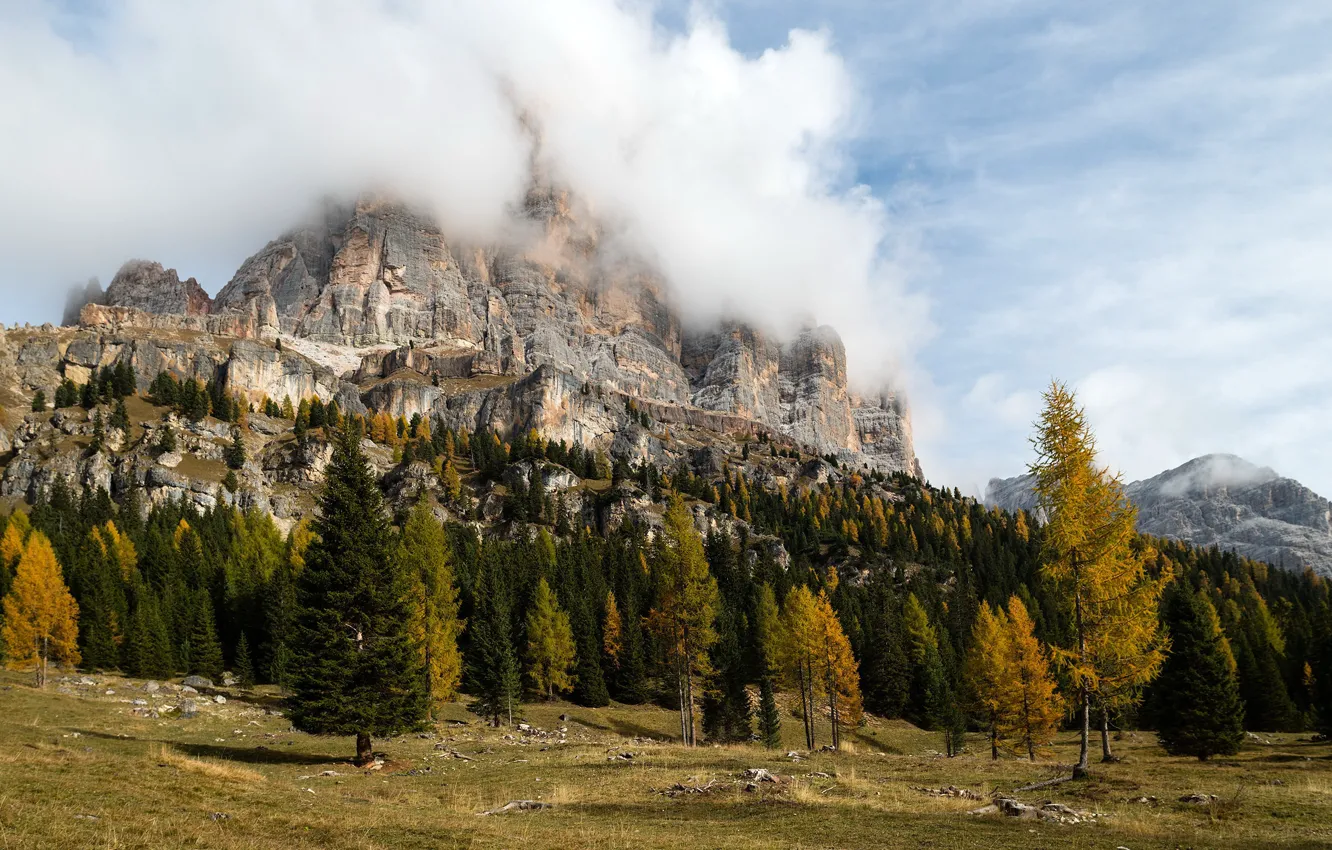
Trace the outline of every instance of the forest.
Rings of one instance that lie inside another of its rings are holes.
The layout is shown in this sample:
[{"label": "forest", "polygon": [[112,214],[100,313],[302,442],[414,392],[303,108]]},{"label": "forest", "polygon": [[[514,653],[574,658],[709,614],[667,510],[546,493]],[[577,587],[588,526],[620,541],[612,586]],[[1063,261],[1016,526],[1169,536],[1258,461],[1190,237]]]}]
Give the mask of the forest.
[{"label": "forest", "polygon": [[[786,490],[746,477],[746,462],[707,476],[683,463],[669,470],[543,440],[534,432],[506,443],[499,434],[456,432],[427,421],[341,415],[335,406],[264,402],[260,410],[290,417],[298,440],[330,440],[336,447],[318,512],[282,535],[268,514],[224,506],[144,505],[140,491],[76,493],[58,479],[28,511],[13,511],[0,538],[1,635],[8,663],[42,672],[49,661],[150,679],[189,674],[276,685],[289,695],[297,724],[332,734],[388,734],[424,723],[437,707],[461,698],[495,725],[519,721],[525,704],[561,695],[584,706],[654,702],[681,712],[681,741],[777,743],[780,723],[804,721],[808,747],[836,746],[867,712],[937,730],[947,754],[974,747],[1036,759],[1058,728],[1100,728],[1103,758],[1112,759],[1110,729],[1155,728],[1168,750],[1204,757],[1237,749],[1244,732],[1332,728],[1332,611],[1324,578],[1287,572],[1225,552],[1137,536],[1117,482],[1095,474],[1090,433],[1071,397],[1056,384],[1048,395],[1036,467],[1053,482],[1044,493],[1068,506],[1046,516],[1005,512],[910,477],[850,472]],[[598,527],[542,486],[542,475],[513,476],[523,461],[566,469],[604,498],[627,486],[651,499],[656,523],[631,513],[611,527]],[[363,438],[394,447],[395,461],[433,463],[444,486],[392,515],[359,447]],[[246,412],[202,384],[187,391],[165,377],[152,385],[154,400],[205,416],[219,403],[240,429]],[[483,480],[510,481],[502,523],[481,524],[471,490]],[[790,451],[761,438],[743,445],[743,461]],[[63,386],[60,402],[98,404],[99,394]],[[831,718],[832,741],[815,740],[814,715]],[[696,510],[715,519],[700,534]],[[378,679],[356,673],[372,662]],[[354,641],[340,632],[356,619]]]}]

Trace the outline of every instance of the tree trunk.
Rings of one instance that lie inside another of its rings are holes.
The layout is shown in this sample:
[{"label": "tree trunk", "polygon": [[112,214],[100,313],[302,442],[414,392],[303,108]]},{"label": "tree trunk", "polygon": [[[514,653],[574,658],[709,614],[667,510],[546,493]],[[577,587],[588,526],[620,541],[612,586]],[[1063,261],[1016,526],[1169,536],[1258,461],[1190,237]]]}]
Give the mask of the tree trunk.
[{"label": "tree trunk", "polygon": [[[1090,701],[1090,693],[1086,683],[1085,668],[1079,686],[1082,720],[1080,734],[1080,750],[1079,759],[1073,770],[1073,778],[1085,778],[1089,772]],[[1076,552],[1074,552],[1075,623],[1078,638],[1079,662],[1085,667],[1087,660],[1086,638],[1084,629],[1080,583],[1081,579]]]},{"label": "tree trunk", "polygon": [[370,735],[365,732],[358,732],[356,738],[357,754],[355,763],[359,766],[363,766],[369,764],[373,758]]},{"label": "tree trunk", "polygon": [[992,756],[992,760],[997,761],[998,756],[997,741],[997,722],[992,712],[991,720],[990,737]]},{"label": "tree trunk", "polygon": [[1090,695],[1085,685],[1080,690],[1080,709],[1081,719],[1079,760],[1073,769],[1073,778],[1084,778],[1089,775],[1089,749],[1090,725]]},{"label": "tree trunk", "polygon": [[1110,742],[1108,726],[1108,710],[1103,708],[1101,712],[1101,741],[1103,754],[1102,759],[1103,762],[1112,762],[1115,760],[1110,747]]},{"label": "tree trunk", "polygon": [[44,688],[47,680],[47,661],[49,653],[49,636],[43,636],[41,643],[41,647],[38,670],[36,674],[38,688]]}]

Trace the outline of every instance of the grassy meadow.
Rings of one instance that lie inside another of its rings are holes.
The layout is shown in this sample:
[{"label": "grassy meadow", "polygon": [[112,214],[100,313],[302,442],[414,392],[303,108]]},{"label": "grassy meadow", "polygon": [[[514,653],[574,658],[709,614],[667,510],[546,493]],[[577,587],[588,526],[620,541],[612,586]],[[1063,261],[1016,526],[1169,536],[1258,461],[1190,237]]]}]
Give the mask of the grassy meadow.
[{"label": "grassy meadow", "polygon": [[[874,721],[851,737],[848,752],[804,754],[801,721],[784,713],[786,744],[799,758],[753,746],[681,748],[668,742],[677,715],[660,707],[618,706],[592,710],[561,703],[524,705],[531,732],[487,727],[461,705],[452,706],[429,732],[374,742],[385,763],[370,771],[351,766],[352,739],[312,737],[292,731],[271,691],[224,688],[225,705],[197,696],[199,714],[188,719],[160,709],[181,703],[181,694],[110,676],[92,676],[93,686],[55,676],[45,692],[34,691],[25,675],[0,675],[0,848],[517,848],[791,848],[978,847],[1196,848],[1321,847],[1332,845],[1332,745],[1286,734],[1248,742],[1238,756],[1207,763],[1164,755],[1149,733],[1127,733],[1114,744],[1123,762],[1097,766],[1092,779],[1013,796],[1025,802],[1056,801],[1098,817],[1075,824],[967,814],[985,801],[930,796],[916,789],[954,785],[986,796],[1059,774],[1076,757],[1076,736],[1062,732],[1051,759],[1035,764],[1010,758],[992,762],[980,735],[971,742],[971,753],[950,760],[939,755],[940,737],[901,722]],[[514,799],[550,803],[545,810],[481,815]],[[749,788],[741,773],[764,767],[779,779]],[[1218,795],[1212,804],[1180,803],[1190,792]]]}]

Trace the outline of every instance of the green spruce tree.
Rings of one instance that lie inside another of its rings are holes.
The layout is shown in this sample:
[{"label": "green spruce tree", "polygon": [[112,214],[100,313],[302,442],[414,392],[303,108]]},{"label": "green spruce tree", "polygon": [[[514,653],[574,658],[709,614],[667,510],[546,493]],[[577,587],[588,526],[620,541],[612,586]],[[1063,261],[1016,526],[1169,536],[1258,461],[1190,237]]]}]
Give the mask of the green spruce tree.
[{"label": "green spruce tree", "polygon": [[1234,662],[1214,609],[1205,595],[1192,592],[1186,585],[1176,584],[1165,600],[1163,616],[1172,640],[1172,650],[1165,662],[1159,679],[1152,687],[1158,737],[1166,751],[1175,755],[1190,755],[1206,761],[1210,756],[1236,753],[1243,739],[1243,708],[1236,679]]},{"label": "green spruce tree", "polygon": [[304,567],[298,576],[295,657],[291,717],[296,728],[315,734],[356,736],[356,759],[363,764],[372,759],[371,736],[385,737],[420,727],[428,715],[428,699],[420,650],[409,632],[408,578],[403,570],[379,486],[354,435],[346,429],[337,435],[312,531],[317,535],[303,553]]},{"label": "green spruce tree", "polygon": [[213,680],[220,680],[224,669],[224,662],[220,643],[218,639],[212,600],[203,589],[196,593],[194,613],[189,639],[190,653],[188,670],[190,674],[203,676]]}]

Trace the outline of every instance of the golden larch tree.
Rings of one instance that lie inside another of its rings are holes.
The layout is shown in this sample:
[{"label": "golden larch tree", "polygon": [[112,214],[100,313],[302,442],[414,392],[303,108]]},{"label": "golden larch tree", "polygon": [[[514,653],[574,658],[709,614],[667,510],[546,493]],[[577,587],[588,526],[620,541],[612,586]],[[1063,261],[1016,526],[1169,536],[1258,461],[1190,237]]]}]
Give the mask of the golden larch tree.
[{"label": "golden larch tree", "polygon": [[815,718],[817,699],[822,693],[826,681],[817,674],[822,648],[821,643],[822,631],[816,599],[808,587],[802,585],[793,589],[787,594],[782,611],[779,647],[783,677],[787,685],[796,687],[800,695],[807,748],[813,750],[815,746]]},{"label": "golden larch tree", "polygon": [[819,650],[818,659],[818,674],[822,680],[822,689],[826,699],[832,726],[832,747],[840,750],[842,728],[853,729],[861,722],[863,711],[858,668],[848,639],[831,605],[826,593],[821,591],[815,602],[815,614],[818,631],[816,637]]},{"label": "golden larch tree", "polygon": [[532,608],[527,617],[529,675],[536,691],[554,700],[555,691],[569,691],[573,686],[573,678],[570,673],[576,659],[574,642],[569,617],[559,606],[557,598],[544,577],[538,582]]},{"label": "golden larch tree", "polygon": [[613,591],[608,591],[605,604],[606,612],[603,624],[603,652],[612,667],[618,669],[623,651],[623,630],[621,617]]},{"label": "golden larch tree", "polygon": [[78,625],[78,606],[64,582],[60,566],[49,541],[40,531],[33,531],[29,535],[11,587],[0,605],[3,609],[4,623],[0,633],[11,667],[35,667],[35,680],[38,687],[45,687],[49,661],[77,664],[81,658],[77,647]]},{"label": "golden larch tree", "polygon": [[1063,702],[1056,690],[1056,684],[1052,674],[1049,650],[1034,636],[1034,625],[1025,606],[1017,595],[1010,597],[1002,642],[1006,657],[999,683],[1000,691],[998,718],[1000,734],[1006,740],[1011,751],[1018,753],[1025,752],[1031,761],[1052,741],[1063,714]]},{"label": "golden larch tree", "polygon": [[648,613],[647,626],[657,638],[676,681],[683,744],[693,746],[696,741],[695,705],[697,685],[711,670],[707,651],[718,639],[715,622],[719,599],[717,582],[710,572],[702,540],[694,526],[691,513],[678,493],[672,496],[665,513],[663,538],[654,558],[657,605]]},{"label": "golden larch tree", "polygon": [[1149,578],[1143,551],[1134,549],[1136,509],[1126,498],[1120,478],[1097,464],[1095,438],[1071,391],[1056,381],[1044,395],[1045,406],[1032,441],[1037,459],[1028,467],[1034,478],[1039,511],[1046,523],[1041,570],[1072,617],[1073,645],[1055,648],[1055,658],[1067,670],[1073,686],[1081,730],[1080,754],[1073,776],[1087,775],[1091,704],[1105,675],[1113,668],[1122,687],[1146,684],[1158,673],[1164,657],[1165,642],[1157,616],[1158,602],[1168,577]]},{"label": "golden larch tree", "polygon": [[1002,609],[996,610],[986,601],[981,606],[973,625],[970,644],[964,664],[964,670],[971,704],[975,713],[984,718],[990,742],[992,759],[998,759],[1001,713],[1004,709],[1003,686],[1009,675],[1007,668],[1009,655],[1007,646],[1008,632],[1007,616]]},{"label": "golden larch tree", "polygon": [[410,631],[419,649],[426,674],[432,712],[437,711],[456,697],[462,674],[462,657],[457,644],[465,623],[459,619],[458,591],[455,585],[448,541],[441,524],[433,517],[426,502],[422,499],[413,508],[404,527],[399,545],[401,561],[409,582]]}]

